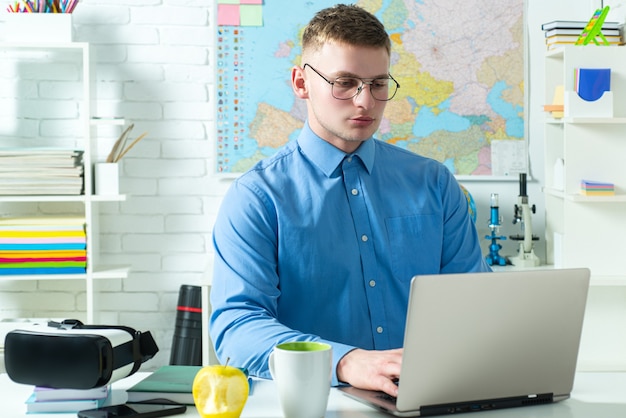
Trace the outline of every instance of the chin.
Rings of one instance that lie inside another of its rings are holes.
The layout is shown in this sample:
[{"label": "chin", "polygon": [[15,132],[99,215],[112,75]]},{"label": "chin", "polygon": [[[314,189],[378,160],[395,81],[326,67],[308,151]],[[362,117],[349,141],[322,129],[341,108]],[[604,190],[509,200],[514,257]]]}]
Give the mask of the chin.
[{"label": "chin", "polygon": [[352,135],[347,134],[346,139],[349,141],[354,142],[352,141],[360,142],[364,142],[372,138],[376,131],[373,131],[369,132],[359,132]]}]

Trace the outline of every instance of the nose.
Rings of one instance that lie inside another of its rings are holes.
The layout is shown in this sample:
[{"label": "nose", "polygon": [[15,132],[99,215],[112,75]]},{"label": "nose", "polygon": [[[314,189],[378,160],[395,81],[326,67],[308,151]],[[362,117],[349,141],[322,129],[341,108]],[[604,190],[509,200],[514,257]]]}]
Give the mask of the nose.
[{"label": "nose", "polygon": [[370,89],[370,94],[360,94],[363,92],[365,85],[369,85],[371,90],[371,84],[373,83],[362,82],[362,84],[358,87],[357,92],[353,99],[356,102],[362,103],[361,106],[366,107],[368,107],[368,104],[371,103],[375,102],[375,101]]},{"label": "nose", "polygon": [[364,81],[361,80],[361,85],[358,87],[356,95],[357,96],[361,93],[366,85],[369,85],[371,90],[371,88],[372,82],[368,82]]}]

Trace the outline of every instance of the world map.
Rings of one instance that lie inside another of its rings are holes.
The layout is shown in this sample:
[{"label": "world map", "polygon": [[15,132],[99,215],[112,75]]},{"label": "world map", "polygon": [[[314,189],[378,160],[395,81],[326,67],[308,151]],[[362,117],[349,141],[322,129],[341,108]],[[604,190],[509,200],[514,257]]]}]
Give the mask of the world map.
[{"label": "world map", "polygon": [[[506,0],[487,2],[480,0],[362,0],[355,3],[374,14],[383,22],[392,40],[391,73],[401,86],[396,96],[387,105],[384,118],[376,135],[379,139],[442,162],[457,176],[510,176],[516,180],[518,172],[527,172],[527,152],[524,121],[524,0]],[[288,142],[296,138],[306,118],[306,104],[294,96],[290,83],[291,66],[300,64],[301,49],[299,39],[304,26],[318,10],[334,5],[337,1],[286,1],[266,0],[262,7],[263,26],[218,26],[217,51],[216,173],[242,173],[258,161],[271,155]]]}]

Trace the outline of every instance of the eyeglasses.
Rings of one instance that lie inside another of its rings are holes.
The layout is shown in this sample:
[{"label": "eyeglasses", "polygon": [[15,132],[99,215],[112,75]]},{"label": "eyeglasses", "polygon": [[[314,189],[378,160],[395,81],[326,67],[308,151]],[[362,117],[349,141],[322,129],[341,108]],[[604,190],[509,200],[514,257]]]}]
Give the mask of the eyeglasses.
[{"label": "eyeglasses", "polygon": [[331,92],[334,98],[341,100],[349,100],[361,93],[365,85],[369,85],[370,92],[373,98],[379,101],[387,101],[393,99],[400,85],[389,73],[388,77],[371,79],[364,79],[356,77],[341,76],[332,81],[328,79],[306,62],[302,68],[309,67],[324,80],[331,85]]}]

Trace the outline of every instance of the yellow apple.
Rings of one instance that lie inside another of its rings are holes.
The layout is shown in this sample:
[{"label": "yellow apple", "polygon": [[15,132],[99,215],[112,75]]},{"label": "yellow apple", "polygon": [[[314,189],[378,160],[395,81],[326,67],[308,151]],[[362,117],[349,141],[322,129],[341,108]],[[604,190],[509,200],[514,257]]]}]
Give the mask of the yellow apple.
[{"label": "yellow apple", "polygon": [[249,395],[249,386],[247,378],[243,371],[238,368],[226,365],[213,365],[201,368],[194,378],[192,392],[196,408],[202,418],[239,418]]}]

